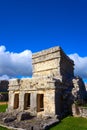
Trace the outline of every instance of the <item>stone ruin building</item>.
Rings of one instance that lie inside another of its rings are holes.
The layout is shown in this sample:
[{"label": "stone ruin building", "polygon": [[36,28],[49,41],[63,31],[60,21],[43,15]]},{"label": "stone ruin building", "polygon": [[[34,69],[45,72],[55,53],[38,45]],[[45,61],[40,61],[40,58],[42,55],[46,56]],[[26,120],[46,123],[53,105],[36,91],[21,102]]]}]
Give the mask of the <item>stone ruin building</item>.
[{"label": "stone ruin building", "polygon": [[81,101],[83,101],[85,97],[85,92],[86,92],[84,84],[81,78],[79,77],[75,77],[74,74],[74,62],[65,54],[61,48],[62,47],[55,47],[35,53],[32,56],[32,63],[33,73],[32,78],[15,79],[11,79],[9,82],[9,100],[8,107],[7,111],[10,112],[18,111],[18,112],[22,111],[26,111],[31,113],[33,115],[38,117],[39,116],[43,117],[46,116],[54,116],[56,115],[60,117],[64,116],[64,114],[72,112],[72,105],[75,100],[78,99]]}]

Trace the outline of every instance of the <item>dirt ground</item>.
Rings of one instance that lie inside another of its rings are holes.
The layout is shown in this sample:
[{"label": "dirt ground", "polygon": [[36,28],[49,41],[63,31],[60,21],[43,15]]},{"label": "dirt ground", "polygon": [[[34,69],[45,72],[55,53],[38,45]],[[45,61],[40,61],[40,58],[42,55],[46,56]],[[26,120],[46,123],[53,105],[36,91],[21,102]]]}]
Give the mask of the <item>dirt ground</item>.
[{"label": "dirt ground", "polygon": [[8,104],[8,102],[0,102],[0,105]]}]

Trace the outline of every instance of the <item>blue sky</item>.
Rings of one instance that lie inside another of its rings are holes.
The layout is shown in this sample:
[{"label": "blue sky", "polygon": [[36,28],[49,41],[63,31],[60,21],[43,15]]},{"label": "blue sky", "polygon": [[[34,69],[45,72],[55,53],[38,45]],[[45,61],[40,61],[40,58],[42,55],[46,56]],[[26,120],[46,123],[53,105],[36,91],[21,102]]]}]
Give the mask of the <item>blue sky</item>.
[{"label": "blue sky", "polygon": [[[7,49],[1,49],[6,53],[8,50],[10,55],[12,53],[11,52],[20,54],[20,53],[25,51],[26,50],[32,50],[30,51],[35,52],[55,46],[61,46],[67,55],[68,54],[72,54],[76,53],[78,58],[79,57],[81,61],[85,58],[87,57],[87,6],[87,0],[0,0],[0,46],[2,45]],[[85,59],[85,69],[84,67],[82,68],[86,70],[86,61],[87,59]],[[86,80],[87,77],[83,76]],[[0,73],[2,75],[6,73]],[[76,55],[73,56],[76,57]]]}]

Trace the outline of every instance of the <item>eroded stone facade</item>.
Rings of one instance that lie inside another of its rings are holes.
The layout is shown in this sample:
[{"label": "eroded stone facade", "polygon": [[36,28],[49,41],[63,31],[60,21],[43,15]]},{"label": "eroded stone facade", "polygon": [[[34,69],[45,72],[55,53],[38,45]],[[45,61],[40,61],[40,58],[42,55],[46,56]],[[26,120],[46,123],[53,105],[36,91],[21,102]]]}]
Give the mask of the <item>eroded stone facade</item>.
[{"label": "eroded stone facade", "polygon": [[32,115],[41,116],[45,116],[47,115],[52,116],[59,115],[57,116],[62,116],[66,113],[72,112],[71,111],[71,106],[73,102],[74,98],[72,97],[74,97],[73,92],[74,94],[74,88],[76,88],[77,84],[79,89],[79,86],[77,78],[74,75],[74,62],[67,56],[65,54],[61,48],[59,47],[55,47],[33,54],[32,57],[33,74],[32,78],[18,79],[13,79],[9,81],[9,95],[8,112],[17,111],[27,111],[31,113]]}]

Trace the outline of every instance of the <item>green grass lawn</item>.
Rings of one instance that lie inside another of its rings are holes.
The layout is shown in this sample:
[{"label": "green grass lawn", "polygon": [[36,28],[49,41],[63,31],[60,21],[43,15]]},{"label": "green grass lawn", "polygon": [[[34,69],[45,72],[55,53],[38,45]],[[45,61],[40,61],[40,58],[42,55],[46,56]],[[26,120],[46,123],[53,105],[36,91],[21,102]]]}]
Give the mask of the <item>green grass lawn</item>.
[{"label": "green grass lawn", "polygon": [[83,118],[73,117],[67,117],[65,118],[57,125],[49,129],[52,130],[87,130],[87,119]]},{"label": "green grass lawn", "polygon": [[4,105],[0,105],[0,112],[5,112],[8,105],[6,104],[2,104]]},{"label": "green grass lawn", "polygon": [[0,126],[0,130],[8,130],[8,129]]},{"label": "green grass lawn", "polygon": [[[0,105],[0,112],[5,112],[8,105],[7,104],[4,104]],[[0,130],[8,130],[8,129],[0,126]]]}]

